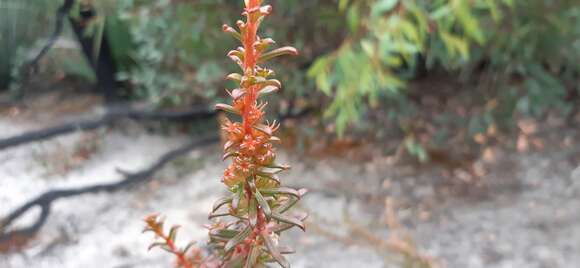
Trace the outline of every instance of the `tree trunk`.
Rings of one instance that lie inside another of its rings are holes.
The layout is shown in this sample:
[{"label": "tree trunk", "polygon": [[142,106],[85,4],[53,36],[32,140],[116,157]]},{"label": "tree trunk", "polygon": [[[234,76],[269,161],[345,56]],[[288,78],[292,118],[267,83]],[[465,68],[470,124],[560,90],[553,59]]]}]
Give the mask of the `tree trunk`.
[{"label": "tree trunk", "polygon": [[[90,6],[84,6],[79,19],[78,20],[69,16],[69,20],[73,30],[81,46],[85,56],[90,64],[96,75],[97,79],[97,89],[103,96],[106,102],[109,104],[120,101],[121,97],[120,90],[120,83],[116,80],[117,66],[113,57],[109,41],[106,34],[104,34],[100,43],[94,42],[94,37],[86,34],[86,30],[91,20],[96,17],[96,12],[94,8]],[[100,46],[98,55],[94,55],[95,45]]]}]

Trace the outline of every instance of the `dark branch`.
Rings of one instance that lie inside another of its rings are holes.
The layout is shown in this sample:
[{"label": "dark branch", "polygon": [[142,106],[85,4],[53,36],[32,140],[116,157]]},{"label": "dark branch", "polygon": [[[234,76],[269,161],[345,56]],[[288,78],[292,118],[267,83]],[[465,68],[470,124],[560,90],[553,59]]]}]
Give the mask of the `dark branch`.
[{"label": "dark branch", "polygon": [[[59,199],[72,197],[90,193],[98,193],[103,192],[110,193],[125,189],[136,184],[145,182],[151,179],[152,175],[174,159],[184,155],[196,148],[217,142],[220,138],[217,136],[208,136],[196,140],[184,146],[169,152],[161,156],[154,164],[147,168],[136,173],[123,174],[125,179],[114,183],[96,185],[77,188],[52,190],[44,193],[26,203],[13,211],[0,221],[0,248],[10,249],[13,242],[18,238],[26,237],[31,238],[39,231],[46,221],[50,213],[50,209],[53,202]],[[38,206],[41,210],[41,214],[35,222],[30,226],[10,231],[8,230],[15,220],[19,218],[31,209]]]},{"label": "dark branch", "polygon": [[63,4],[61,5],[57,11],[54,31],[38,54],[28,63],[25,66],[25,68],[35,70],[38,65],[38,63],[48,52],[54,45],[62,33],[64,28],[64,24],[66,17],[72,8],[74,4],[75,0],[65,0]]},{"label": "dark branch", "polygon": [[188,110],[180,111],[169,111],[139,110],[124,106],[120,107],[107,109],[108,112],[103,116],[97,118],[75,121],[41,130],[33,131],[4,139],[0,139],[0,150],[22,145],[27,143],[49,139],[57,136],[71,133],[77,131],[86,131],[95,129],[107,125],[111,124],[120,119],[126,118],[139,121],[158,120],[184,121],[193,120],[199,120],[211,118],[215,116],[215,112],[203,108],[197,107]]},{"label": "dark branch", "polygon": [[[0,139],[0,150],[6,149],[23,145],[31,142],[35,142],[49,139],[77,131],[87,131],[96,129],[103,126],[111,124],[118,120],[126,118],[138,121],[152,121],[159,120],[182,121],[190,121],[207,119],[212,118],[216,115],[216,112],[208,110],[202,107],[195,107],[187,110],[179,111],[156,111],[148,109],[136,109],[125,106],[117,106],[107,109],[108,113],[103,116],[96,118],[75,121],[44,129],[29,132],[8,138]],[[306,108],[300,111],[287,113],[278,117],[280,121],[302,117],[311,113],[316,110],[310,108]]]}]

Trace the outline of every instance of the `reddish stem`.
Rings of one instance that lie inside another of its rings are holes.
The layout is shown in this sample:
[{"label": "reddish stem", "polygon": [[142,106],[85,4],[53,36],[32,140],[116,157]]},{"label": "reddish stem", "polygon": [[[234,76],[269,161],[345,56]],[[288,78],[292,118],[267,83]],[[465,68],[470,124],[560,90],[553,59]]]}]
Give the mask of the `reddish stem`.
[{"label": "reddish stem", "polygon": [[[243,67],[244,74],[249,76],[253,75],[257,62],[259,56],[254,47],[254,43],[256,42],[257,38],[258,23],[256,15],[252,10],[259,8],[259,0],[251,0],[246,8],[247,15],[246,30],[243,39],[243,44],[245,52]],[[251,123],[249,119],[251,111],[255,109],[257,96],[255,86],[252,86],[246,89],[246,94],[244,98],[243,124],[246,133],[249,134],[252,132]]]},{"label": "reddish stem", "polygon": [[159,237],[165,241],[165,243],[170,250],[177,258],[177,267],[190,268],[194,268],[193,264],[190,261],[185,255],[185,254],[179,251],[176,246],[174,242],[167,236],[163,233],[163,231],[158,228],[155,228],[155,232]]}]

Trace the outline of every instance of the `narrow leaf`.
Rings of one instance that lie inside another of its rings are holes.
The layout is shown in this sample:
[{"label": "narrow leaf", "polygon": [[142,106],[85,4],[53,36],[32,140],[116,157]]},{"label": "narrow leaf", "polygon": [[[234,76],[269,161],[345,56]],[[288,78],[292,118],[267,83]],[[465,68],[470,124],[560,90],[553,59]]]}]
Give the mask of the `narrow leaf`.
[{"label": "narrow leaf", "polygon": [[305,227],[303,222],[295,218],[283,215],[276,212],[272,212],[271,217],[281,222],[282,222],[294,225],[300,228],[304,231],[305,231]]},{"label": "narrow leaf", "polygon": [[291,195],[296,197],[299,198],[301,197],[300,193],[296,190],[288,187],[279,187],[281,188],[262,189],[260,189],[260,192],[264,195],[273,195],[280,194]]},{"label": "narrow leaf", "polygon": [[228,197],[223,197],[217,200],[214,204],[212,208],[212,212],[213,212],[217,211],[220,207],[232,201],[233,200],[232,196]]},{"label": "narrow leaf", "polygon": [[271,210],[269,205],[262,195],[258,189],[256,189],[254,194],[258,203],[262,209],[264,213],[267,217],[270,217],[271,213]]},{"label": "narrow leaf", "polygon": [[254,200],[253,198],[249,200],[248,215],[250,223],[251,226],[255,226],[257,222],[257,210],[255,198]]},{"label": "narrow leaf", "polygon": [[182,253],[186,254],[186,253],[190,252],[189,251],[196,243],[197,242],[193,241],[189,243],[183,248]]},{"label": "narrow leaf", "polygon": [[276,233],[280,233],[287,230],[288,230],[295,226],[294,225],[285,223],[280,223],[270,229],[272,232]]},{"label": "narrow leaf", "polygon": [[279,89],[279,87],[271,86],[266,86],[260,90],[258,94],[260,97],[264,96],[277,92]]},{"label": "narrow leaf", "polygon": [[232,27],[226,24],[225,23],[222,27],[222,30],[225,32],[229,33],[235,38],[241,41],[241,34],[238,32]]},{"label": "narrow leaf", "polygon": [[239,153],[235,152],[231,151],[233,152],[229,152],[225,153],[222,157],[222,160],[225,160],[231,157],[234,157],[239,155]]},{"label": "narrow leaf", "polygon": [[225,212],[221,213],[210,213],[208,217],[208,219],[212,219],[214,218],[227,216],[231,216],[232,215],[228,212]]},{"label": "narrow leaf", "polygon": [[168,240],[171,241],[175,241],[175,239],[177,235],[178,229],[181,227],[178,225],[171,227],[168,237]]},{"label": "narrow leaf", "polygon": [[291,254],[295,253],[295,250],[287,246],[282,246],[278,247],[278,249],[281,254]]},{"label": "narrow leaf", "polygon": [[279,56],[286,55],[294,55],[294,56],[298,55],[298,53],[297,49],[292,47],[286,46],[287,47],[282,47],[268,52],[261,55],[258,62],[262,63],[269,60]]},{"label": "narrow leaf", "polygon": [[243,255],[238,255],[234,257],[223,266],[225,268],[238,268],[242,267],[243,263]]},{"label": "narrow leaf", "polygon": [[258,258],[260,255],[261,251],[259,246],[255,245],[254,245],[251,250],[250,253],[247,258],[244,268],[254,268],[256,265]]},{"label": "narrow leaf", "polygon": [[165,242],[154,242],[156,243],[152,243],[148,248],[148,250],[150,250],[156,247],[161,247],[165,245]]},{"label": "narrow leaf", "polygon": [[285,212],[291,208],[297,203],[298,200],[299,199],[293,196],[289,198],[289,200],[283,203],[278,207],[274,210],[278,213],[280,213],[280,214]]},{"label": "narrow leaf", "polygon": [[226,79],[234,81],[240,83],[242,79],[242,75],[238,73],[233,73],[229,74],[226,78]]},{"label": "narrow leaf", "polygon": [[232,203],[232,209],[237,210],[239,206],[240,201],[241,201],[243,189],[242,187],[238,187],[238,188],[234,196]]},{"label": "narrow leaf", "polygon": [[230,240],[227,242],[224,248],[225,251],[228,252],[234,248],[237,245],[247,238],[250,234],[252,229],[250,225],[248,225],[245,229]]},{"label": "narrow leaf", "polygon": [[262,237],[269,252],[272,257],[284,268],[289,268],[290,266],[289,262],[287,261],[285,257],[283,257],[276,246],[274,242],[271,238],[269,234],[262,234],[261,237]]},{"label": "narrow leaf", "polygon": [[211,236],[215,236],[219,237],[226,238],[230,239],[234,237],[238,234],[240,233],[240,232],[236,230],[226,229],[215,229],[217,230],[212,230],[210,233]]},{"label": "narrow leaf", "polygon": [[253,126],[253,128],[266,134],[270,136],[273,134],[272,131],[272,130],[269,126],[262,124],[257,124]]},{"label": "narrow leaf", "polygon": [[262,87],[271,86],[278,88],[281,88],[282,86],[281,82],[279,80],[273,79],[267,79],[269,80],[264,79],[260,81],[256,81],[258,82],[256,83]]},{"label": "narrow leaf", "polygon": [[175,252],[170,248],[166,245],[161,245],[163,246],[159,247],[167,252],[174,254]]},{"label": "narrow leaf", "polygon": [[233,106],[225,104],[216,104],[215,107],[216,110],[220,110],[231,113],[239,115],[241,113],[233,107]]}]

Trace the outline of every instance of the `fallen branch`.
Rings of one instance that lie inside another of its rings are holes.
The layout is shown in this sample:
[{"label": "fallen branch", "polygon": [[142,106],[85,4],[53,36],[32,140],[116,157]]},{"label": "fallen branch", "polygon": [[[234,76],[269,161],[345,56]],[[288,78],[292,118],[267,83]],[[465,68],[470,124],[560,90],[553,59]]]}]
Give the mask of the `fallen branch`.
[{"label": "fallen branch", "polygon": [[[168,163],[176,158],[186,154],[195,148],[214,143],[220,140],[218,136],[208,136],[194,141],[184,146],[169,152],[162,156],[151,166],[136,173],[119,172],[125,177],[120,182],[96,185],[70,189],[61,189],[48,191],[27,202],[10,213],[0,221],[0,252],[19,248],[32,239],[45,223],[49,216],[52,203],[59,199],[68,198],[90,193],[98,193],[103,192],[112,193],[149,180],[153,174],[162,168]],[[78,130],[86,130],[93,129],[123,117],[138,120],[190,120],[195,118],[200,119],[214,116],[215,112],[209,112],[204,110],[175,112],[162,112],[110,109],[108,116],[98,119],[66,124],[53,128],[50,132],[46,130],[28,133],[14,138],[0,140],[0,149],[20,145],[28,142],[46,139]],[[35,222],[29,226],[9,231],[10,227],[14,222],[35,207],[39,207],[41,212]],[[312,109],[305,109],[299,112],[286,114],[279,117],[280,121],[302,117],[310,113]]]},{"label": "fallen branch", "polygon": [[[44,129],[29,132],[0,140],[0,150],[6,149],[23,145],[28,143],[46,140],[62,135],[64,135],[78,131],[87,131],[96,129],[103,126],[109,125],[121,119],[131,119],[137,121],[154,121],[158,120],[181,121],[188,121],[208,119],[216,116],[216,112],[200,107],[195,107],[187,110],[179,111],[157,111],[150,109],[138,109],[126,106],[116,106],[105,110],[109,111],[103,116],[96,118],[79,120]],[[304,117],[315,110],[311,108],[307,108],[293,113],[284,114],[278,117],[282,121]]]},{"label": "fallen branch", "polygon": [[[90,193],[94,194],[103,192],[112,193],[146,181],[151,179],[152,175],[158,171],[174,159],[184,155],[196,148],[219,141],[219,136],[207,136],[194,141],[177,149],[171,151],[163,155],[152,165],[145,169],[135,173],[129,173],[123,172],[124,179],[114,183],[104,184],[68,189],[51,190],[42,194],[9,213],[5,218],[0,221],[0,251],[5,251],[21,247],[37,233],[45,223],[50,213],[51,206],[53,202],[59,199],[72,197]],[[10,231],[8,230],[14,221],[35,207],[41,208],[41,213],[34,223],[29,226]]]},{"label": "fallen branch", "polygon": [[101,117],[75,121],[52,127],[40,130],[33,131],[4,139],[0,139],[0,150],[19,146],[27,143],[45,140],[58,136],[67,134],[78,131],[84,131],[93,130],[103,126],[111,124],[118,120],[126,118],[138,121],[143,121],[166,120],[177,121],[200,120],[214,117],[216,113],[207,109],[198,107],[183,111],[156,111],[148,109],[140,110],[128,107],[109,108],[107,113]]}]

